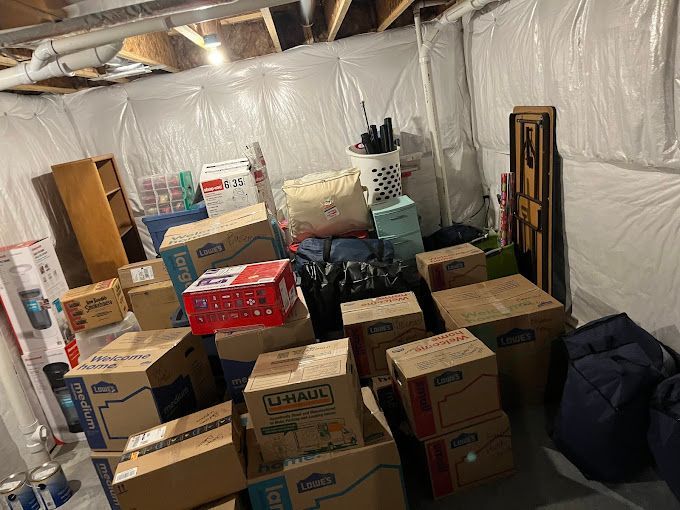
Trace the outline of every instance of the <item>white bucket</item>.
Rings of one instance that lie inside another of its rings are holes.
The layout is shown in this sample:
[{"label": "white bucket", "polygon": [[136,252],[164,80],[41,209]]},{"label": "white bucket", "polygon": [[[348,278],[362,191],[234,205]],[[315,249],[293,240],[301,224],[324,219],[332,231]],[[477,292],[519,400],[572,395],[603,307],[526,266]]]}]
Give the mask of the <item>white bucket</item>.
[{"label": "white bucket", "polygon": [[352,165],[360,170],[360,176],[361,184],[368,189],[368,205],[377,204],[402,195],[402,190],[400,160],[399,156],[400,148],[388,153],[378,154],[363,154],[355,152],[354,146],[349,146],[346,151],[350,158]]}]

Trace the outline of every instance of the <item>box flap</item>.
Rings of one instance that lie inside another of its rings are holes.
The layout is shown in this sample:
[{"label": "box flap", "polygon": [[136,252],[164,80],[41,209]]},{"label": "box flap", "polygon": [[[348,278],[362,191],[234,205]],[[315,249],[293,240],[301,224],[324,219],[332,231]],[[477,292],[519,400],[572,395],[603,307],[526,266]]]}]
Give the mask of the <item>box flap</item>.
[{"label": "box flap", "polygon": [[521,316],[544,310],[562,308],[562,304],[519,274],[475,284],[436,292],[432,294],[434,300],[447,325],[454,325],[458,327],[468,327],[507,318]]},{"label": "box flap", "polygon": [[464,244],[448,247],[428,252],[424,252],[417,254],[417,258],[428,265],[460,258],[467,257],[473,255],[484,255],[483,251],[475,246],[468,243]]},{"label": "box flap", "polygon": [[76,299],[80,297],[110,289],[115,285],[118,280],[116,277],[112,279],[106,280],[77,288],[68,290],[62,297],[62,301],[67,301]]},{"label": "box flap", "polygon": [[343,324],[348,325],[366,322],[372,320],[377,320],[403,316],[415,313],[423,313],[413,292],[407,292],[380,297],[343,303],[341,305]]},{"label": "box flap", "polygon": [[130,296],[135,295],[142,294],[147,292],[151,292],[165,290],[169,290],[172,292],[172,296],[175,297],[174,291],[174,287],[171,281],[167,280],[167,281],[152,283],[132,288],[128,292]]}]

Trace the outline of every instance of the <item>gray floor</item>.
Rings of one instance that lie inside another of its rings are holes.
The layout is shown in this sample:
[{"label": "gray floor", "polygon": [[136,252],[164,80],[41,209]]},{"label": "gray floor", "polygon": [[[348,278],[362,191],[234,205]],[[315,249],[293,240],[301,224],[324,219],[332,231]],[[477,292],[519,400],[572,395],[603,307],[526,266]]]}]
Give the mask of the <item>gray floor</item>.
[{"label": "gray floor", "polygon": [[[517,473],[511,477],[433,502],[430,496],[428,483],[420,466],[406,449],[401,452],[410,501],[411,510],[476,509],[488,509],[519,510],[536,508],[561,510],[572,509],[595,509],[599,510],[620,509],[680,510],[680,505],[666,486],[651,469],[646,472],[635,482],[617,485],[606,485],[586,480],[574,466],[555,450],[545,431],[543,408],[533,407],[511,414],[513,443]],[[55,458],[62,463],[72,485],[76,491],[73,499],[64,506],[64,510],[107,509],[108,505],[89,459],[89,452],[86,445],[82,443],[75,447],[71,446],[63,447]]]}]

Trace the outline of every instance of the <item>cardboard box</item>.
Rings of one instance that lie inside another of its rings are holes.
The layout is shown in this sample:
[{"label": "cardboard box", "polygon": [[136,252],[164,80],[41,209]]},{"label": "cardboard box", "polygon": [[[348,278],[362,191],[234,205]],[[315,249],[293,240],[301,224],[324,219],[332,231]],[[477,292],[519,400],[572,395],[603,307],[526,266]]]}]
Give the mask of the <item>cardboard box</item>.
[{"label": "cardboard box", "polygon": [[290,510],[305,508],[362,509],[406,510],[407,502],[399,454],[390,432],[370,393],[364,389],[363,396],[373,401],[365,406],[365,446],[351,449],[307,455],[274,463],[264,463],[254,436],[250,430],[246,432],[248,457],[248,487],[253,510],[269,510],[273,509]]},{"label": "cardboard box", "polygon": [[78,352],[76,342],[72,341],[66,348],[60,347],[43,351],[27,353],[22,355],[22,360],[49,425],[56,439],[64,443],[70,443],[85,440],[74,402],[64,380],[64,375],[78,363]]},{"label": "cardboard box", "polygon": [[132,309],[142,330],[144,331],[162,329],[169,329],[173,327],[172,318],[177,311],[179,304],[172,284],[169,280],[133,288],[129,290],[129,298],[132,305]]},{"label": "cardboard box", "polygon": [[123,510],[146,510],[189,509],[237,492],[246,488],[245,463],[243,456],[243,435],[238,415],[233,415],[231,402],[226,402],[140,433],[130,437],[114,477],[113,488]]},{"label": "cardboard box", "polygon": [[301,292],[298,288],[298,298],[284,324],[279,326],[265,328],[261,327],[223,331],[218,331],[215,335],[215,343],[218,352],[229,394],[232,400],[237,403],[243,402],[243,391],[259,354],[315,343],[315,335],[309,313]]},{"label": "cardboard box", "polygon": [[384,413],[390,425],[394,428],[395,425],[399,425],[400,420],[403,415],[401,402],[395,390],[395,386],[390,376],[377,376],[370,379],[370,388],[383,413]]},{"label": "cardboard box", "polygon": [[510,425],[507,415],[502,414],[467,426],[438,437],[433,438],[423,443],[434,497],[438,498],[514,474],[514,469]]},{"label": "cardboard box", "polygon": [[160,251],[180,302],[182,293],[189,285],[208,269],[286,258],[286,253],[283,247],[282,235],[275,219],[269,217],[265,205],[261,203],[255,205],[227,213],[220,216],[169,228],[160,247]]},{"label": "cardboard box", "polygon": [[103,490],[112,510],[121,510],[116,493],[111,489],[117,466],[123,453],[121,452],[97,452],[93,451],[91,454],[91,460],[101,484]]},{"label": "cardboard box", "polygon": [[200,177],[200,184],[209,217],[215,217],[234,210],[256,204],[260,201],[257,184],[254,176],[251,171],[251,166],[248,159],[238,159],[203,165]]},{"label": "cardboard box", "polygon": [[369,377],[389,374],[385,353],[388,349],[426,336],[426,328],[422,311],[413,292],[408,292],[375,298],[342,303],[341,308],[344,330],[351,342],[360,377]]},{"label": "cardboard box", "polygon": [[162,259],[156,258],[126,265],[118,268],[118,274],[120,282],[129,309],[133,308],[128,295],[130,289],[141,286],[166,281],[170,281],[170,277]]},{"label": "cardboard box", "polygon": [[122,451],[129,436],[143,429],[161,424],[196,411],[214,403],[217,395],[207,356],[204,350],[201,338],[192,335],[188,327],[170,330],[127,333],[116,339],[95,354],[83,361],[64,377],[75,403],[81,423],[91,449],[95,450]]},{"label": "cardboard box", "polygon": [[255,326],[277,326],[283,324],[297,297],[295,282],[290,260],[284,259],[216,269],[209,269],[184,291],[182,297],[191,328],[194,333],[203,335],[212,334],[221,329]]},{"label": "cardboard box", "polygon": [[333,449],[340,449],[363,445],[360,386],[348,338],[302,347],[261,354],[258,358],[244,390],[244,396],[264,459],[268,462]]},{"label": "cardboard box", "polygon": [[195,510],[244,510],[247,508],[242,501],[239,495],[231,495],[221,499],[201,506],[196,508]]},{"label": "cardboard box", "polygon": [[432,251],[416,254],[416,262],[419,273],[424,278],[432,292],[483,282],[487,280],[486,255],[482,250],[468,243]]},{"label": "cardboard box", "polygon": [[19,346],[23,353],[42,351],[49,349],[64,348],[66,344],[73,340],[74,336],[63,312],[60,298],[69,289],[50,238],[35,241],[30,241],[0,248],[0,297]]},{"label": "cardboard box", "polygon": [[87,330],[119,322],[124,319],[128,309],[118,277],[93,284],[69,290],[62,297],[62,303],[68,320],[72,330],[76,332]]},{"label": "cardboard box", "polygon": [[468,422],[484,417],[498,415],[501,411],[498,383],[498,371],[495,354],[482,342],[465,329],[461,329],[414,342],[388,350],[387,355],[391,375],[395,383],[413,432],[421,440],[456,429]]},{"label": "cardboard box", "polygon": [[519,274],[482,283],[433,293],[434,300],[448,330],[467,328],[496,352],[500,376],[501,390],[504,405],[510,406],[520,403],[543,404],[552,341],[563,334],[565,317],[563,305]]}]

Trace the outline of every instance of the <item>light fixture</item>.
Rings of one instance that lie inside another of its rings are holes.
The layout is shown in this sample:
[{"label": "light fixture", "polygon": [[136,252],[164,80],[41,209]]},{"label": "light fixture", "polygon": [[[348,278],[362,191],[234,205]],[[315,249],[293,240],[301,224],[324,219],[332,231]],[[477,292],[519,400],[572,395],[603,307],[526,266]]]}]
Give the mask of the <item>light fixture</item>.
[{"label": "light fixture", "polygon": [[213,33],[212,34],[208,34],[203,36],[204,46],[207,48],[216,48],[220,46],[221,44],[220,40],[218,39],[217,34]]},{"label": "light fixture", "polygon": [[225,59],[224,53],[220,50],[215,48],[208,49],[208,60],[210,64],[214,65],[218,65],[224,63]]}]

